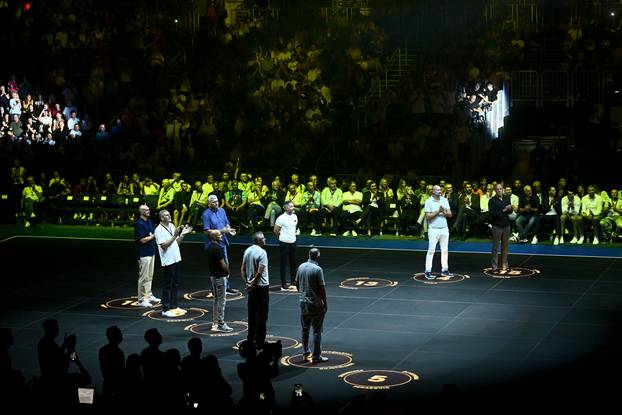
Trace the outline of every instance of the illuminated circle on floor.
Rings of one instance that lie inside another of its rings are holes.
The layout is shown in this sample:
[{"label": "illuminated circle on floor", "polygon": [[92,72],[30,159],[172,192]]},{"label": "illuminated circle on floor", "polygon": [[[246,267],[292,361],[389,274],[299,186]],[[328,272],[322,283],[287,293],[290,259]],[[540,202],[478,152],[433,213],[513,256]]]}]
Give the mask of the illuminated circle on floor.
[{"label": "illuminated circle on floor", "polygon": [[413,279],[416,281],[432,285],[450,283],[455,283],[463,281],[466,279],[470,278],[470,276],[465,274],[461,274],[453,273],[453,276],[451,277],[442,276],[440,272],[432,273],[432,275],[436,278],[432,280],[425,278],[425,273],[420,273],[414,274]]},{"label": "illuminated circle on floor", "polygon": [[185,327],[184,330],[189,331],[196,334],[205,335],[212,337],[226,337],[235,336],[247,330],[248,328],[248,323],[244,321],[233,321],[225,323],[234,330],[231,332],[224,332],[212,331],[212,322],[208,323],[192,324]]},{"label": "illuminated circle on floor", "polygon": [[[212,290],[203,290],[190,293],[187,293],[183,296],[186,300],[213,301],[214,298]],[[233,295],[227,295],[226,298],[227,301],[232,301],[239,300],[244,298],[244,294],[240,291]]]},{"label": "illuminated circle on floor", "polygon": [[419,376],[413,372],[405,371],[383,370],[355,370],[339,375],[344,381],[355,388],[372,390],[383,389],[388,389],[405,385],[413,381],[419,380]]},{"label": "illuminated circle on floor", "polygon": [[328,358],[328,360],[324,362],[313,363],[313,362],[304,360],[303,354],[299,354],[291,356],[283,356],[281,359],[281,364],[285,366],[291,366],[308,369],[333,370],[348,367],[353,365],[352,354],[343,352],[331,351],[322,351],[322,355]]},{"label": "illuminated circle on floor", "polygon": [[[281,341],[283,350],[288,349],[293,349],[302,347],[302,344],[296,340],[292,338],[280,336],[266,335],[266,341],[273,343],[279,340]],[[245,340],[239,340],[233,347],[235,350],[239,350],[239,345]]]},{"label": "illuminated circle on floor", "polygon": [[514,278],[527,277],[535,275],[540,274],[540,270],[536,269],[532,269],[520,267],[511,267],[504,270],[502,269],[493,270],[492,268],[487,268],[483,270],[484,274],[494,278],[500,278],[505,279]]},{"label": "illuminated circle on floor", "polygon": [[149,310],[162,306],[159,302],[154,304],[150,307],[145,307],[141,306],[136,296],[132,296],[134,297],[129,297],[110,300],[105,303],[99,306],[106,309],[110,308],[117,309],[134,310],[138,309],[145,310]]},{"label": "illuminated circle on floor", "polygon": [[373,289],[378,288],[393,287],[398,285],[398,282],[385,279],[370,277],[362,276],[358,276],[360,277],[349,278],[342,281],[339,288],[358,290],[356,289]]},{"label": "illuminated circle on floor", "polygon": [[284,295],[293,294],[298,294],[298,292],[297,290],[293,291],[281,291],[281,285],[271,285],[269,288],[269,292],[271,293],[286,294]]},{"label": "illuminated circle on floor", "polygon": [[180,316],[174,317],[167,317],[162,315],[162,310],[153,310],[143,313],[143,316],[156,320],[168,322],[179,322],[190,321],[195,320],[202,317],[208,313],[208,310],[203,309],[199,308],[186,308],[187,313]]}]

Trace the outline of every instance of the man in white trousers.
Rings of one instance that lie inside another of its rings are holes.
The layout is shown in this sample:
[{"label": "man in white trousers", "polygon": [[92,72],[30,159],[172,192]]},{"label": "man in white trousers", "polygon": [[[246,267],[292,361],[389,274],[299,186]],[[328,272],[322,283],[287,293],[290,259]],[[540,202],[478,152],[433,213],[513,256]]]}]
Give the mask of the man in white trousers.
[{"label": "man in white trousers", "polygon": [[424,207],[425,216],[428,226],[428,240],[429,244],[426,258],[425,273],[425,278],[431,280],[436,279],[432,272],[433,260],[437,243],[440,243],[441,253],[441,263],[442,269],[441,276],[447,278],[453,275],[449,272],[448,261],[448,250],[449,232],[447,218],[452,218],[452,213],[447,199],[441,195],[441,187],[438,185],[433,185],[432,194],[426,201]]}]

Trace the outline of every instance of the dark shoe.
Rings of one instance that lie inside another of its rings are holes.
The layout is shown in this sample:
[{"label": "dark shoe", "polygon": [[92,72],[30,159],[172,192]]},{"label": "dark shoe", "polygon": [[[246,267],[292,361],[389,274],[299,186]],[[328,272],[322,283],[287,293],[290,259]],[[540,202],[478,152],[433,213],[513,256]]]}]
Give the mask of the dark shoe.
[{"label": "dark shoe", "polygon": [[446,270],[442,270],[441,275],[444,277],[451,277],[449,278],[453,277],[453,275],[447,268]]},{"label": "dark shoe", "polygon": [[226,291],[226,295],[235,295],[239,294],[239,290],[231,288],[227,288]]},{"label": "dark shoe", "polygon": [[320,355],[321,356],[314,356],[312,359],[312,363],[320,363],[328,361],[328,358]]},{"label": "dark shoe", "polygon": [[426,271],[424,275],[426,279],[430,280],[434,280],[436,278],[431,272],[427,271]]}]

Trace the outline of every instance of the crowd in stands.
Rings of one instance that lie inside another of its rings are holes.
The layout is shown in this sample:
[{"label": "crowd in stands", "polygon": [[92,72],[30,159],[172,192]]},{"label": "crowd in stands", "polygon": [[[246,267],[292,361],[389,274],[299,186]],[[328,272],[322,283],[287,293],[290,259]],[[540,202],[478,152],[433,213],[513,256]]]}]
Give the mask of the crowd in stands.
[{"label": "crowd in stands", "polygon": [[[272,229],[284,203],[292,201],[299,219],[299,232],[307,232],[312,236],[322,235],[352,237],[391,234],[424,238],[427,227],[423,212],[425,202],[431,195],[432,185],[438,182],[454,213],[450,221],[451,238],[488,237],[488,201],[493,195],[494,182],[484,178],[457,184],[455,191],[450,179],[441,179],[433,183],[422,179],[411,182],[403,177],[360,178],[355,176],[328,177],[322,182],[315,173],[304,177],[296,173],[289,176],[276,176],[264,181],[262,176],[232,169],[219,175],[209,174],[204,179],[196,177],[184,178],[181,172],[174,172],[170,178],[157,179],[132,173],[115,177],[107,172],[102,179],[92,176],[82,176],[75,182],[69,182],[56,170],[49,179],[46,175],[32,176],[17,160],[11,170],[13,189],[12,200],[20,206],[16,211],[26,227],[45,221],[56,223],[73,223],[128,226],[136,217],[138,204],[147,203],[155,214],[165,208],[172,212],[175,226],[186,224],[198,227],[210,194],[217,195],[233,226],[244,232]],[[618,198],[618,188],[602,189],[594,184],[569,186],[564,177],[554,185],[543,186],[538,179],[527,185],[519,179],[506,183],[505,194],[510,196],[516,213],[513,240],[517,242],[533,242],[550,239],[556,245],[560,243],[583,243],[588,240],[595,244],[602,240],[615,240],[622,231],[622,199]]]}]

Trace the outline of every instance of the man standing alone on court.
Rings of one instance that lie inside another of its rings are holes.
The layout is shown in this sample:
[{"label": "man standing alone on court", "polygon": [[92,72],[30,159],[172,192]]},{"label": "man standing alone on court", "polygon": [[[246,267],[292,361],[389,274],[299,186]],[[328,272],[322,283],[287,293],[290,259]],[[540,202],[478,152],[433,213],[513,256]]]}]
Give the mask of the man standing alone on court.
[{"label": "man standing alone on court", "polygon": [[[327,311],[327,300],[323,270],[318,263],[320,256],[320,250],[312,247],[309,251],[309,259],[298,267],[296,278],[296,283],[298,287],[301,313],[301,317],[303,354],[304,360],[308,362],[318,363],[327,361],[328,359],[321,355],[321,341],[324,317]],[[309,348],[309,335],[311,327],[313,330],[313,354]]]},{"label": "man standing alone on court", "polygon": [[505,271],[508,267],[508,246],[511,227],[511,222],[508,215],[513,211],[509,195],[504,195],[503,186],[502,182],[494,185],[495,196],[489,200],[488,205],[492,229],[492,258],[491,260],[492,270],[495,271],[499,269],[498,251],[500,242],[501,244],[501,269]]},{"label": "man standing alone on court", "polygon": [[269,309],[269,288],[268,259],[267,254],[263,247],[266,242],[264,234],[260,231],[253,234],[253,244],[245,250],[243,257],[241,268],[241,276],[248,293],[248,331],[247,340],[254,343],[258,350],[262,349],[265,342],[267,328],[266,327]]},{"label": "man standing alone on court", "polygon": [[[296,230],[298,222],[297,216],[294,212],[294,203],[288,200],[284,205],[284,213],[277,218],[274,228],[274,233],[279,240],[280,264],[281,291],[296,291],[294,284],[296,261],[295,255],[296,247]],[[287,281],[287,274],[288,270],[290,274],[289,283]]]},{"label": "man standing alone on court", "polygon": [[432,272],[433,259],[437,244],[440,244],[441,252],[441,276],[448,279],[454,275],[448,270],[448,250],[449,232],[447,219],[452,217],[452,213],[447,199],[441,195],[441,189],[439,185],[433,185],[432,194],[426,201],[424,207],[425,216],[428,224],[428,248],[425,267],[425,279],[436,279]]}]

